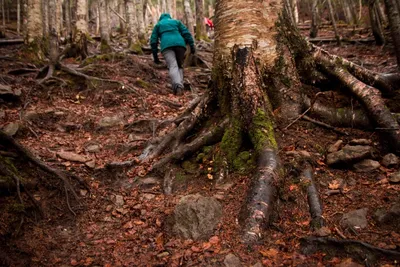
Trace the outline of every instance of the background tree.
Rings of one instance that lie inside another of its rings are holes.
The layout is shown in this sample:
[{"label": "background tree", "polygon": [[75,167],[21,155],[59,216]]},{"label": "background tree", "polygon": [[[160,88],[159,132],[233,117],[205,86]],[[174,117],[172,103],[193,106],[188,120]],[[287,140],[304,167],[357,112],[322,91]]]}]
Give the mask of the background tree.
[{"label": "background tree", "polygon": [[100,47],[101,53],[108,53],[112,51],[112,49],[110,43],[110,28],[109,19],[108,4],[108,0],[99,0],[99,7],[100,25],[101,45]]},{"label": "background tree", "polygon": [[190,1],[188,0],[183,0],[184,10],[185,23],[187,27],[192,35],[193,36],[195,36],[194,31],[193,14],[190,5]]},{"label": "background tree", "polygon": [[204,15],[203,4],[203,0],[195,0],[196,14],[196,29],[195,36],[197,40],[200,40],[207,39],[207,36],[204,21]]},{"label": "background tree", "polygon": [[24,35],[24,39],[26,46],[27,50],[40,60],[44,59],[43,42],[43,27],[42,0],[26,0],[26,18],[24,28],[25,32]]},{"label": "background tree", "polygon": [[400,68],[400,8],[397,0],[385,0],[386,12],[387,12],[390,29],[393,42],[395,48],[395,52],[397,60],[397,65],[399,70]]}]

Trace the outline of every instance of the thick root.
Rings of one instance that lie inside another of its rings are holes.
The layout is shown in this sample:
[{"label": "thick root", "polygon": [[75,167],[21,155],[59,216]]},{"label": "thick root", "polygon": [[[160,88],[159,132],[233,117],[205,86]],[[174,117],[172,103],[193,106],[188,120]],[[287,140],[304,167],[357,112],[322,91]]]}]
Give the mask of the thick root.
[{"label": "thick root", "polygon": [[260,153],[257,171],[252,183],[251,188],[248,194],[248,200],[245,207],[245,217],[242,223],[244,229],[244,233],[242,239],[244,243],[251,244],[255,243],[261,239],[263,230],[268,226],[270,215],[273,209],[273,204],[275,200],[277,193],[276,187],[279,176],[277,168],[278,168],[277,154],[275,150],[271,149],[266,149]]}]

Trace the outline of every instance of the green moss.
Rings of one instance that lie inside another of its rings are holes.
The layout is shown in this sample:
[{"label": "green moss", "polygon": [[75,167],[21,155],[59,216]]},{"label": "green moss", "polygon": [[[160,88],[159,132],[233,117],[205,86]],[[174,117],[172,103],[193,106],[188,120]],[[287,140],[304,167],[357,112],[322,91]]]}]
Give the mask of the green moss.
[{"label": "green moss", "polygon": [[204,162],[204,161],[206,158],[206,154],[204,153],[199,153],[196,158],[196,162],[200,163]]},{"label": "green moss", "polygon": [[238,120],[234,120],[234,121],[230,127],[226,130],[221,142],[221,148],[222,152],[226,157],[228,161],[228,163],[233,163],[234,160],[240,149],[242,145],[242,134],[241,125],[239,121]]},{"label": "green moss", "polygon": [[100,50],[102,54],[110,53],[112,50],[110,45],[106,41],[103,40],[101,41]]},{"label": "green moss", "polygon": [[142,46],[139,40],[138,42],[134,43],[129,46],[129,50],[134,53],[137,54],[143,54]]},{"label": "green moss", "polygon": [[187,173],[192,174],[196,174],[198,172],[198,168],[199,169],[197,164],[192,162],[188,160],[182,163],[182,167],[185,171]]},{"label": "green moss", "polygon": [[148,82],[141,80],[143,79],[137,79],[135,83],[139,86],[143,88],[148,88],[150,86]]},{"label": "green moss", "polygon": [[253,155],[248,151],[244,151],[240,153],[239,153],[233,162],[233,166],[234,170],[242,174],[250,172],[255,166],[255,159]]},{"label": "green moss", "polygon": [[257,152],[259,152],[266,147],[271,147],[269,148],[277,149],[277,143],[275,138],[274,131],[273,121],[271,117],[267,115],[265,111],[258,109],[256,114],[253,118],[252,125],[249,132],[251,140]]}]

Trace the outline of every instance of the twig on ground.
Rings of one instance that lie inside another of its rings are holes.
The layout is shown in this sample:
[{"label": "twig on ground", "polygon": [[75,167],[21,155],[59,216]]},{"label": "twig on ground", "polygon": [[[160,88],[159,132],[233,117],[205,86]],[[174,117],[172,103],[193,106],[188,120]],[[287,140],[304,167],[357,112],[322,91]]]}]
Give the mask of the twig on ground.
[{"label": "twig on ground", "polygon": [[304,115],[303,118],[304,119],[313,123],[320,126],[331,130],[342,135],[348,135],[348,133],[342,131],[337,129],[334,127],[325,123],[315,120],[311,118],[306,115]]}]

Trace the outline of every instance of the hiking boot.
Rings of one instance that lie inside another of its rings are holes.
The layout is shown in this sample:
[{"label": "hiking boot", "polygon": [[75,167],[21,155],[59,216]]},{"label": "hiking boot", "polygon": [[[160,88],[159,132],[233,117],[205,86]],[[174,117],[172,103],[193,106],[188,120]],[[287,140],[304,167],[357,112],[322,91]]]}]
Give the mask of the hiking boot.
[{"label": "hiking boot", "polygon": [[176,87],[175,95],[179,95],[177,96],[183,95],[183,88],[181,86],[177,86],[179,87]]}]

